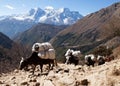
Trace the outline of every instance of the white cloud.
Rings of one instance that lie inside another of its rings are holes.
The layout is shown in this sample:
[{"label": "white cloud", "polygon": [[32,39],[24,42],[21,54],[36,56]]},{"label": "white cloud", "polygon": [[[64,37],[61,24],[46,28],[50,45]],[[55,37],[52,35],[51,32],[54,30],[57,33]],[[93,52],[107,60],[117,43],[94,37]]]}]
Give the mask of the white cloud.
[{"label": "white cloud", "polygon": [[45,9],[55,9],[51,6],[46,6]]},{"label": "white cloud", "polygon": [[5,5],[5,7],[11,10],[14,10],[15,8],[13,6],[9,5]]}]

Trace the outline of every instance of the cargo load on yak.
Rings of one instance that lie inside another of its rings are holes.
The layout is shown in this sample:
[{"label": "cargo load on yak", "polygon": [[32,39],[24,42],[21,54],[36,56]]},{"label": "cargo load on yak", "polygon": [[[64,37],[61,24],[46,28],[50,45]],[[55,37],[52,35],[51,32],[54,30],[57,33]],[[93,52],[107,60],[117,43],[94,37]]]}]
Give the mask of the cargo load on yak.
[{"label": "cargo load on yak", "polygon": [[38,56],[43,59],[55,59],[55,51],[53,47],[49,42],[44,42],[46,43],[37,43],[33,44],[32,48],[32,52],[38,52]]}]

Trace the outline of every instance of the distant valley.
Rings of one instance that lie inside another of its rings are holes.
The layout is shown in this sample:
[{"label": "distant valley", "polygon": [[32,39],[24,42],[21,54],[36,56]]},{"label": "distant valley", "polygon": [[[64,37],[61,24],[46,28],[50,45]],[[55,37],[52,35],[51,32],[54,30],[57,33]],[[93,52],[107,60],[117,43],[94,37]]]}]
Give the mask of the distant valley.
[{"label": "distant valley", "polygon": [[63,30],[67,27],[69,26],[67,25],[56,25],[44,24],[40,23],[36,25],[35,25],[29,29],[22,33],[16,36],[13,40],[20,43],[24,45],[28,45],[32,46],[35,42],[40,42],[40,43],[44,42],[48,42],[49,41],[58,33]]}]

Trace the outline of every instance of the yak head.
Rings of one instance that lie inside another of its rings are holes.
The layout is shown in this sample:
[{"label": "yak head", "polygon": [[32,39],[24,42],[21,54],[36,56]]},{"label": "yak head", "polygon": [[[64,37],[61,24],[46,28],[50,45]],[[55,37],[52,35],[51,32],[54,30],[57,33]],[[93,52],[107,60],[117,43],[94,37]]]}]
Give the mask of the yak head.
[{"label": "yak head", "polygon": [[39,59],[38,54],[38,52],[33,52],[31,56],[30,57],[25,59],[22,57],[20,63],[19,68],[20,70],[24,69],[27,70],[28,66],[32,64],[36,64],[34,63]]},{"label": "yak head", "polygon": [[22,57],[20,62],[19,69],[21,70],[26,67],[27,67],[27,61]]}]

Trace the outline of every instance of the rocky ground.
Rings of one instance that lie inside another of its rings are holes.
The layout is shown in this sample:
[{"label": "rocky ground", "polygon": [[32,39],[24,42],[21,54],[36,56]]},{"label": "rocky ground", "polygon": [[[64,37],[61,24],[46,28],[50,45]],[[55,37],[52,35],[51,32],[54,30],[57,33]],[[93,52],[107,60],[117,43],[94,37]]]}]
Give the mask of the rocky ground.
[{"label": "rocky ground", "polygon": [[117,59],[110,62],[108,62],[103,65],[94,67],[90,67],[78,65],[78,66],[62,64],[59,63],[57,67],[56,67],[48,73],[44,70],[44,71],[41,75],[40,72],[38,69],[35,71],[35,75],[33,76],[30,71],[26,71],[22,70],[23,71],[17,70],[17,69],[12,72],[4,74],[4,73],[0,75],[0,86],[120,86],[120,59]]}]

